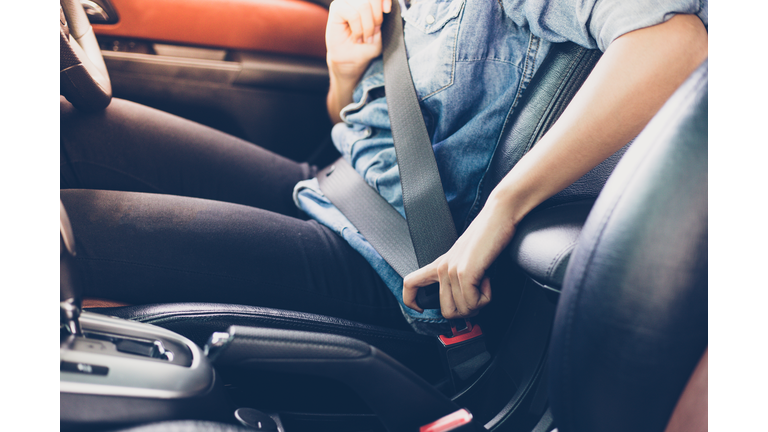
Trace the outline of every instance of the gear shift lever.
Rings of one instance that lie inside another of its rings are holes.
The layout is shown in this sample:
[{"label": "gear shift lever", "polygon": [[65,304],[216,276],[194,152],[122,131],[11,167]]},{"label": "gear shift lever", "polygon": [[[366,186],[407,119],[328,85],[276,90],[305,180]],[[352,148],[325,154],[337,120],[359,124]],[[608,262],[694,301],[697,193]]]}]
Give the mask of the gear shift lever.
[{"label": "gear shift lever", "polygon": [[60,200],[60,306],[61,310],[60,314],[61,324],[67,327],[70,333],[74,335],[83,335],[79,322],[79,318],[82,305],[82,298],[79,283],[77,269],[74,258],[76,253],[74,236],[70,222],[64,207]]}]

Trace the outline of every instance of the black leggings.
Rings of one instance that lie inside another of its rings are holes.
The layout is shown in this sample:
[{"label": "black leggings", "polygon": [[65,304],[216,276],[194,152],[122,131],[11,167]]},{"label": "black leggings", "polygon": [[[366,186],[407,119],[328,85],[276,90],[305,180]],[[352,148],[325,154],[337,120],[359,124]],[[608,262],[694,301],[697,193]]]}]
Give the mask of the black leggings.
[{"label": "black leggings", "polygon": [[313,177],[317,168],[286,159],[250,143],[196,123],[131,102],[114,99],[106,111],[89,115],[79,112],[61,98],[60,195],[72,223],[77,245],[77,262],[82,268],[85,295],[135,304],[166,302],[211,302],[244,304],[328,315],[395,328],[409,329],[395,298],[367,262],[338,235],[302,214],[292,202],[292,188],[298,181]]}]

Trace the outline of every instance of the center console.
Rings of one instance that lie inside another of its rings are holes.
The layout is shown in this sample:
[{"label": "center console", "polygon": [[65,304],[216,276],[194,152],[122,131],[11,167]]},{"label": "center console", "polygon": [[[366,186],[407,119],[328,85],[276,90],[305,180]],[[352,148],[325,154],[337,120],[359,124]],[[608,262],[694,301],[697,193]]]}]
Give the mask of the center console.
[{"label": "center console", "polygon": [[82,312],[79,318],[82,335],[62,333],[60,348],[60,418],[62,430],[103,429],[125,425],[176,419],[194,419],[232,422],[234,407],[230,406],[208,358],[194,343],[179,335],[159,327],[86,312]]}]

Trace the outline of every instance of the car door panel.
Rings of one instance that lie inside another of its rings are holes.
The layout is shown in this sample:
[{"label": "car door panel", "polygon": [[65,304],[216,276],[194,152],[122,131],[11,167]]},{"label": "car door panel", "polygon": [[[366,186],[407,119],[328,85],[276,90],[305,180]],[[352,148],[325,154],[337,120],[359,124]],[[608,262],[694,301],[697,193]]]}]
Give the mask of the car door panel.
[{"label": "car door panel", "polygon": [[324,107],[329,77],[325,63],[324,29],[328,10],[316,4],[295,0],[112,0],[111,5],[119,16],[116,24],[93,24],[112,80],[114,95],[173,113],[238,136],[296,160],[307,160],[319,143],[326,140],[331,125]]},{"label": "car door panel", "polygon": [[288,54],[321,58],[325,57],[324,31],[328,11],[319,5],[297,0],[229,0],[225,1],[205,0],[112,0],[112,4],[119,16],[119,21],[113,25],[95,24],[93,29],[97,35],[125,37],[190,45],[221,47],[232,49]]}]

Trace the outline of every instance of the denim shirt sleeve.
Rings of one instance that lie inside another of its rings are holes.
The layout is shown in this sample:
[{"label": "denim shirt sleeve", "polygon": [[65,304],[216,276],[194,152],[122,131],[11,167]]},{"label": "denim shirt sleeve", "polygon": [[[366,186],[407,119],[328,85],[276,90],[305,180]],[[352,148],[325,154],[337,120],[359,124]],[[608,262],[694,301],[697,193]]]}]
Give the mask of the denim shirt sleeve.
[{"label": "denim shirt sleeve", "polygon": [[571,41],[587,48],[605,51],[612,41],[625,33],[665,22],[676,14],[696,14],[706,27],[708,23],[708,0],[501,0],[506,14],[519,26],[527,26],[533,34],[545,40],[557,43]]}]

